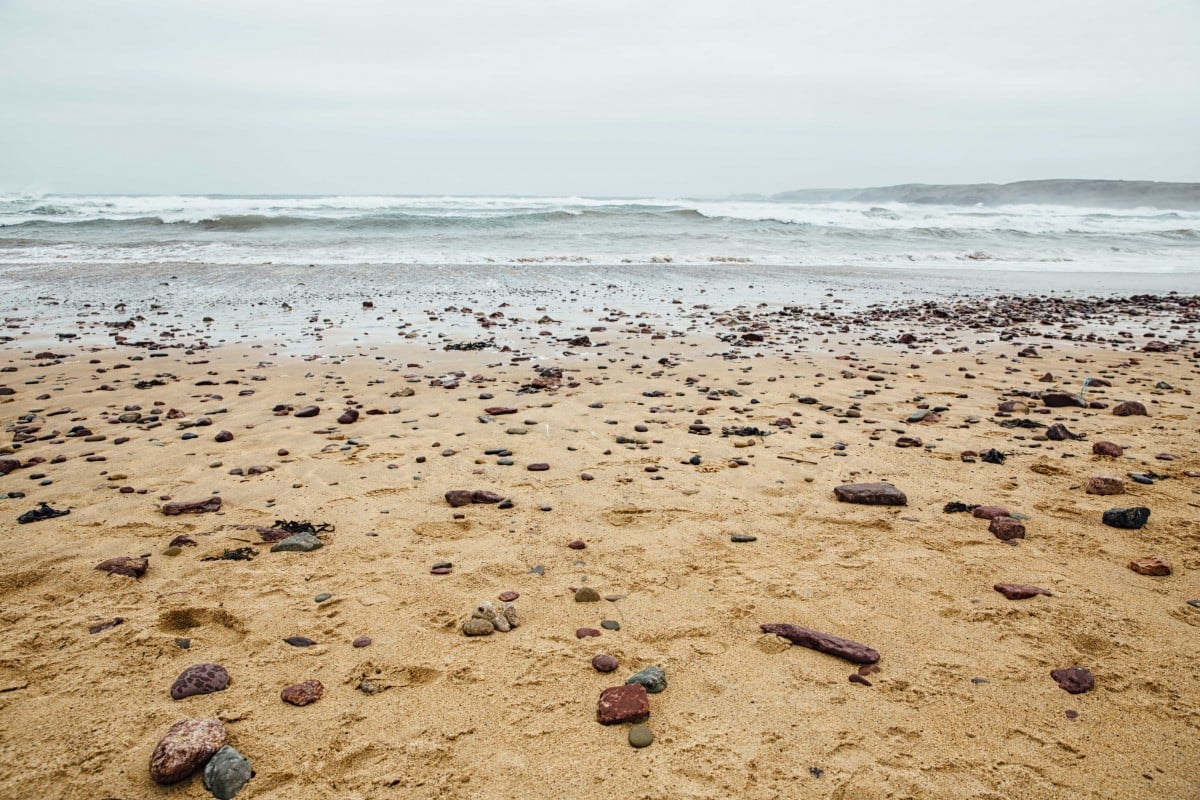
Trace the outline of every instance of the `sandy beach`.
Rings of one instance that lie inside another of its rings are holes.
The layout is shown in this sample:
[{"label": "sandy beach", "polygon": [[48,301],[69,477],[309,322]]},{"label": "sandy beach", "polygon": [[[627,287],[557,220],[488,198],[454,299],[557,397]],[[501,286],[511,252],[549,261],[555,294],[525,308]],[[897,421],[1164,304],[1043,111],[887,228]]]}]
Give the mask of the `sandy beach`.
[{"label": "sandy beach", "polygon": [[[500,306],[408,308],[428,323],[380,335],[391,305],[377,298],[327,325],[316,308],[286,311],[309,322],[235,343],[233,320],[153,325],[155,312],[178,318],[183,306],[12,315],[0,355],[0,410],[5,426],[1,482],[0,795],[95,798],[211,797],[199,773],[162,787],[146,768],[158,743],[179,719],[215,719],[255,772],[238,797],[287,798],[721,797],[948,798],[1192,798],[1200,785],[1200,686],[1194,670],[1200,611],[1200,430],[1193,393],[1200,350],[1200,305],[1195,297],[1108,301],[944,299],[889,308],[680,305],[641,314],[548,301],[539,319]],[[631,748],[628,724],[598,724],[599,694],[650,665],[664,669],[668,688],[648,695],[653,744]],[[879,652],[874,669],[762,632],[760,625],[790,623],[855,641]],[[488,636],[464,636],[473,608],[516,592],[520,626]],[[217,663],[229,673],[227,689],[172,700],[171,685],[188,666]],[[905,494],[905,506],[838,502],[835,486],[886,481]],[[312,522],[322,546],[309,552],[272,552],[281,522]],[[1101,523],[1109,508],[1149,508],[1144,528],[1122,529]],[[318,701],[297,707],[280,699],[284,687],[311,679],[324,686]],[[1051,670],[1086,668],[1095,687],[1064,692]],[[141,578],[95,569],[118,557],[147,559]],[[217,498],[219,511],[166,515],[168,506]],[[507,502],[450,503],[452,491],[491,492]],[[1171,565],[1168,576],[1137,573],[1130,563],[1157,557]],[[1031,585],[1047,593],[1011,600],[995,584]],[[42,502],[69,515],[16,524]],[[1088,493],[1095,477],[1112,476],[1116,496]],[[619,662],[607,675],[591,665],[601,652]],[[971,506],[1002,506],[1000,526]],[[1094,455],[1098,441],[1117,444],[1119,456]],[[1113,414],[1127,400],[1147,413]],[[577,603],[585,587],[603,599]]]}]

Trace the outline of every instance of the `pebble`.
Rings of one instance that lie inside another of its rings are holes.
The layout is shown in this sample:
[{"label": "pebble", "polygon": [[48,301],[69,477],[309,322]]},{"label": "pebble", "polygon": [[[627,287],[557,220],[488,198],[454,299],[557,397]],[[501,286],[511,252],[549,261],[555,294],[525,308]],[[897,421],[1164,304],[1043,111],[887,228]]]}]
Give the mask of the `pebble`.
[{"label": "pebble", "polygon": [[570,549],[579,550],[586,549],[586,543],[581,540],[575,540],[567,544]]},{"label": "pebble", "polygon": [[326,592],[317,594],[314,598],[314,601],[319,604],[324,602],[332,598],[333,594]]},{"label": "pebble", "polygon": [[1103,512],[1102,521],[1104,525],[1121,529],[1129,529],[1133,530],[1142,528],[1147,522],[1151,512],[1147,507],[1133,507],[1131,508],[1113,508]]},{"label": "pebble", "polygon": [[601,653],[594,656],[591,661],[591,664],[596,671],[603,673],[615,671],[619,665],[618,659],[610,655]]},{"label": "pebble", "polygon": [[1089,691],[1094,687],[1094,678],[1091,672],[1085,668],[1072,667],[1070,668],[1059,668],[1051,671],[1051,676],[1067,693],[1077,694]]},{"label": "pebble", "polygon": [[303,706],[317,701],[323,696],[324,690],[323,684],[319,680],[311,679],[285,687],[281,692],[281,699],[285,702],[297,706]]},{"label": "pebble", "polygon": [[230,676],[225,668],[215,663],[202,663],[187,667],[176,679],[170,688],[170,696],[175,700],[180,700],[192,696],[212,693],[226,689],[230,683]]},{"label": "pebble", "polygon": [[271,552],[309,552],[321,548],[324,543],[316,536],[309,533],[298,533],[280,541],[270,548]]},{"label": "pebble", "polygon": [[358,636],[352,642],[352,646],[356,648],[364,648],[372,644],[372,639],[367,636]]},{"label": "pebble", "polygon": [[1160,556],[1152,556],[1144,558],[1138,559],[1129,562],[1128,566],[1130,570],[1142,575],[1160,577],[1168,576],[1172,574],[1172,567],[1170,563]]},{"label": "pebble", "polygon": [[163,785],[179,782],[192,774],[207,760],[226,744],[227,735],[223,724],[219,719],[184,719],[175,723],[158,743],[151,755],[149,769],[152,780]]},{"label": "pebble", "polygon": [[841,502],[856,504],[879,505],[896,505],[903,506],[907,504],[907,498],[904,493],[891,484],[880,482],[847,484],[835,487],[834,492],[837,499]]},{"label": "pebble", "polygon": [[252,766],[249,760],[229,745],[224,745],[214,754],[205,767],[203,777],[205,787],[219,800],[229,800],[235,796],[253,776]]},{"label": "pebble", "polygon": [[1012,517],[999,516],[992,519],[989,525],[989,531],[997,538],[1003,541],[1008,541],[1019,538],[1025,538],[1026,530],[1024,525],[1018,520]]},{"label": "pebble", "polygon": [[492,634],[495,630],[493,623],[487,619],[475,618],[473,617],[462,624],[462,632],[467,636],[487,636]]},{"label": "pebble", "polygon": [[660,666],[649,666],[633,675],[627,679],[626,684],[638,684],[644,686],[647,692],[652,693],[659,693],[663,691],[667,688],[667,681],[665,672]]},{"label": "pebble", "polygon": [[733,534],[730,538],[731,542],[740,543],[745,543],[757,541],[757,536],[746,534]]},{"label": "pebble", "polygon": [[628,736],[629,744],[635,748],[643,748],[648,746],[653,743],[655,736],[649,727],[643,724],[635,724],[630,728]]},{"label": "pebble", "polygon": [[284,639],[284,642],[295,647],[308,647],[317,645],[317,642],[307,637],[299,636],[292,636]]},{"label": "pebble", "polygon": [[585,586],[580,588],[575,592],[574,597],[575,602],[597,602],[601,599],[599,594],[595,588]]},{"label": "pebble", "polygon": [[585,628],[576,628],[575,634],[577,638],[600,637],[602,632],[594,628]]},{"label": "pebble", "polygon": [[1095,476],[1090,478],[1085,490],[1087,494],[1096,495],[1108,495],[1123,494],[1125,490],[1124,482],[1119,478],[1112,476]]},{"label": "pebble", "polygon": [[520,593],[513,591],[506,591],[498,594],[498,599],[503,602],[510,602],[514,601],[520,597]]},{"label": "pebble", "polygon": [[614,620],[603,620],[600,624],[603,629],[607,630],[616,631],[621,629],[620,621]]}]

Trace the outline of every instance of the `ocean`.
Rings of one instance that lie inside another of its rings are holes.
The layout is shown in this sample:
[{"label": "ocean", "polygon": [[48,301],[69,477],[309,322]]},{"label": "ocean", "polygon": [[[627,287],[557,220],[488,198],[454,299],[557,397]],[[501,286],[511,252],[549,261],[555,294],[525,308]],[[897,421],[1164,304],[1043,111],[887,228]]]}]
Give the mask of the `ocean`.
[{"label": "ocean", "polygon": [[963,273],[989,272],[1187,274],[1200,272],[1200,211],[1147,208],[1092,208],[1031,204],[996,206],[835,202],[806,203],[751,200],[701,200],[668,198],[316,196],[101,196],[0,194],[0,275],[40,265],[69,264],[88,272],[106,265],[330,266],[579,265],[604,266],[693,265],[948,270]]}]

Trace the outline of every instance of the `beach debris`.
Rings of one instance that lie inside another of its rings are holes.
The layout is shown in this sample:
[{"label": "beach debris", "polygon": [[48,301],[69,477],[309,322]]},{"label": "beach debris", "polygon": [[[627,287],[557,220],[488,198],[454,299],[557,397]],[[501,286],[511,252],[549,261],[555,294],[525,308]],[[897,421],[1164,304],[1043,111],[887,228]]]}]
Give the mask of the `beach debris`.
[{"label": "beach debris", "polygon": [[170,687],[170,696],[175,700],[181,700],[187,697],[221,691],[227,688],[230,684],[230,675],[223,666],[213,663],[201,663],[190,666],[183,670]]},{"label": "beach debris", "polygon": [[229,800],[235,796],[254,775],[251,763],[246,757],[229,745],[224,745],[211,757],[204,769],[203,778],[205,787],[219,800]]},{"label": "beach debris", "polygon": [[611,687],[603,690],[599,698],[597,708],[597,719],[600,724],[609,725],[630,722],[642,722],[648,718],[650,714],[648,695],[645,687],[640,684],[626,684],[626,685]]},{"label": "beach debris", "polygon": [[1088,669],[1080,667],[1072,667],[1068,668],[1058,668],[1051,671],[1051,677],[1067,692],[1073,694],[1083,693],[1092,690],[1095,684],[1094,677]]},{"label": "beach debris", "polygon": [[281,699],[285,702],[297,706],[303,706],[318,701],[324,694],[324,686],[319,680],[312,679],[287,686],[281,691]]},{"label": "beach debris", "polygon": [[854,504],[879,505],[896,505],[903,506],[907,504],[906,494],[889,483],[881,482],[870,482],[868,483],[844,484],[834,488],[835,495],[839,501]]},{"label": "beach debris", "polygon": [[63,516],[70,514],[70,510],[58,510],[51,507],[45,502],[41,502],[38,508],[31,510],[20,515],[17,519],[18,524],[25,524]]},{"label": "beach debris", "polygon": [[251,561],[259,552],[252,547],[246,546],[230,549],[224,549],[220,555],[206,556],[199,559],[202,561],[216,561],[220,560],[241,561]]},{"label": "beach debris", "polygon": [[123,556],[108,559],[96,565],[93,569],[112,574],[135,578],[141,578],[148,569],[148,559],[144,557],[135,557]]},{"label": "beach debris", "polygon": [[227,735],[223,724],[219,719],[184,719],[173,724],[152,752],[149,766],[150,776],[156,783],[164,785],[178,782],[188,777],[198,769],[226,743]]},{"label": "beach debris", "polygon": [[1102,523],[1107,526],[1116,528],[1136,530],[1142,528],[1148,520],[1150,515],[1150,509],[1144,507],[1118,508],[1107,509],[1102,516]]},{"label": "beach debris", "polygon": [[498,607],[488,600],[477,605],[471,614],[471,618],[464,623],[462,629],[466,636],[490,635],[491,630],[486,631],[478,622],[486,622],[494,631],[507,632],[520,625],[520,619],[515,605],[510,602],[504,602]]},{"label": "beach debris", "polygon": [[162,506],[161,510],[164,515],[172,516],[191,513],[206,513],[219,511],[222,505],[222,498],[218,496],[213,496],[202,500],[190,501],[175,501],[166,503]]},{"label": "beach debris", "polygon": [[794,644],[846,659],[854,663],[873,664],[881,658],[879,652],[869,647],[845,638],[797,625],[782,623],[760,624],[760,629],[766,633],[773,633],[786,639]]}]

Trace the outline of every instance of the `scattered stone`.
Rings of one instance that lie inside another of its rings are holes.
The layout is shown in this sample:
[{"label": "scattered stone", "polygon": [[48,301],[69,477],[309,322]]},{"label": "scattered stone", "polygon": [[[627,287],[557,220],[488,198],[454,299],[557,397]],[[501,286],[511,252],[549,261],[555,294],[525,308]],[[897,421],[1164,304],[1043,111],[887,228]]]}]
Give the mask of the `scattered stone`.
[{"label": "scattered stone", "polygon": [[1084,408],[1085,404],[1078,396],[1056,391],[1048,391],[1040,394],[1040,399],[1044,405],[1051,408],[1075,406]]},{"label": "scattered stone", "polygon": [[230,683],[230,676],[224,667],[213,663],[201,663],[186,668],[176,679],[170,688],[170,696],[175,700],[181,700],[187,697],[221,691],[227,688]]},{"label": "scattered stone", "polygon": [[854,663],[872,664],[879,660],[880,654],[876,650],[848,639],[791,624],[781,623],[759,625],[763,632],[776,634],[798,645],[843,658]]},{"label": "scattered stone", "polygon": [[204,769],[203,778],[205,787],[219,800],[229,800],[235,796],[253,776],[251,762],[244,756],[229,745],[223,745],[210,759]]},{"label": "scattered stone", "polygon": [[284,639],[284,642],[295,647],[307,647],[316,646],[318,643],[310,638],[301,636],[292,636]]},{"label": "scattered stone", "polygon": [[490,620],[472,617],[462,624],[462,632],[467,636],[484,636],[491,635],[496,629]]},{"label": "scattered stone", "polygon": [[1002,583],[998,583],[993,586],[995,591],[999,592],[1007,598],[1011,600],[1017,600],[1030,598],[1039,595],[1051,596],[1051,592],[1045,589],[1028,585]]},{"label": "scattered stone", "polygon": [[222,498],[218,496],[213,496],[202,500],[192,501],[177,501],[165,503],[161,508],[162,514],[170,516],[191,513],[203,513],[219,511],[222,505]]},{"label": "scattered stone", "polygon": [[179,782],[192,774],[226,743],[227,735],[223,724],[217,719],[186,719],[175,723],[157,744],[150,758],[150,777],[157,783],[163,785]]},{"label": "scattered stone", "polygon": [[1142,575],[1160,577],[1172,575],[1172,567],[1170,563],[1160,556],[1151,556],[1145,558],[1137,559],[1130,562],[1128,566],[1132,571]]},{"label": "scattered stone", "polygon": [[626,684],[637,684],[643,686],[648,693],[659,693],[663,691],[667,688],[667,681],[665,672],[660,666],[649,666],[631,676],[627,679]]},{"label": "scattered stone", "polygon": [[574,595],[575,602],[597,602],[601,599],[597,590],[591,587],[584,586],[578,589]]},{"label": "scattered stone", "polygon": [[92,625],[88,629],[90,634],[94,635],[122,624],[126,621],[121,617],[116,617],[109,621]]},{"label": "scattered stone", "polygon": [[1147,522],[1151,512],[1147,507],[1134,507],[1130,508],[1113,508],[1103,512],[1102,521],[1104,525],[1121,529],[1129,529],[1134,530],[1142,528]]},{"label": "scattered stone", "polygon": [[1078,434],[1073,433],[1066,428],[1066,426],[1060,423],[1054,423],[1046,432],[1046,437],[1052,441],[1078,440],[1084,437]]},{"label": "scattered stone", "polygon": [[356,648],[364,648],[370,646],[372,643],[372,639],[367,636],[358,636],[352,642],[352,646]]},{"label": "scattered stone", "polygon": [[1121,457],[1124,451],[1120,446],[1114,443],[1106,441],[1098,441],[1092,444],[1092,454],[1108,457]]},{"label": "scattered stone", "polygon": [[903,506],[907,504],[907,498],[905,494],[891,484],[880,482],[869,483],[847,484],[835,487],[834,492],[839,501],[848,503],[874,505],[898,505]]},{"label": "scattered stone", "polygon": [[135,578],[139,578],[144,575],[148,567],[148,559],[143,557],[116,557],[102,562],[93,568],[111,574]]},{"label": "scattered stone", "polygon": [[219,443],[225,443],[233,440],[234,436],[230,431],[223,430],[215,435],[214,440]]},{"label": "scattered stone", "polygon": [[648,718],[650,713],[648,696],[645,687],[639,684],[626,684],[626,685],[607,688],[601,694],[598,702],[597,717],[600,724],[608,725],[629,722],[641,722]]},{"label": "scattered stone", "polygon": [[1148,416],[1147,408],[1141,402],[1135,401],[1124,401],[1113,408],[1113,415],[1122,417],[1127,416]]},{"label": "scattered stone", "polygon": [[1113,495],[1125,493],[1125,486],[1123,481],[1119,478],[1112,476],[1094,476],[1089,481],[1086,487],[1086,493],[1093,495]]},{"label": "scattered stone", "polygon": [[608,673],[616,670],[619,665],[618,659],[610,655],[601,653],[594,656],[591,661],[591,664],[596,671],[603,673]]},{"label": "scattered stone", "polygon": [[653,743],[655,737],[650,728],[643,724],[635,724],[630,729],[628,736],[628,740],[630,745],[635,748],[643,748],[648,746]]},{"label": "scattered stone", "polygon": [[309,405],[300,408],[294,412],[293,416],[299,418],[309,418],[317,416],[320,412],[320,408],[315,405]]},{"label": "scattered stone", "polygon": [[359,412],[355,409],[347,409],[337,418],[337,422],[343,425],[355,423],[359,418]]},{"label": "scattered stone", "polygon": [[757,536],[746,534],[733,534],[730,538],[731,541],[737,543],[747,543],[757,541]]},{"label": "scattered stone", "polygon": [[323,696],[324,690],[323,684],[319,680],[312,679],[287,686],[281,691],[281,699],[285,702],[298,706],[303,706],[317,701]]},{"label": "scattered stone", "polygon": [[[70,514],[70,510],[60,510],[54,509],[44,502],[41,502],[38,508],[31,510],[20,515],[17,519],[18,524],[25,524],[63,516]],[[24,494],[16,493],[23,498]],[[10,493],[10,498],[14,493]]]},{"label": "scattered stone", "polygon": [[532,463],[527,466],[527,471],[546,471],[550,469],[549,463],[539,462],[537,463]]},{"label": "scattered stone", "polygon": [[576,629],[575,634],[578,639],[593,637],[597,637],[601,636],[601,631],[594,628],[587,628],[585,627]]},{"label": "scattered stone", "polygon": [[989,526],[989,531],[997,538],[1004,541],[1007,541],[1019,538],[1025,538],[1026,530],[1024,525],[1018,520],[1012,517],[1004,516],[1000,516],[992,519]]},{"label": "scattered stone", "polygon": [[972,510],[972,514],[975,518],[991,520],[1000,517],[1006,517],[1011,515],[1007,508],[993,505],[982,505],[976,507]]},{"label": "scattered stone", "polygon": [[309,552],[321,548],[324,543],[316,536],[309,533],[297,533],[278,542],[271,547],[271,552]]},{"label": "scattered stone", "polygon": [[1094,688],[1094,678],[1091,672],[1085,668],[1072,667],[1070,668],[1059,668],[1051,671],[1051,676],[1067,693],[1077,694],[1089,691]]},{"label": "scattered stone", "polygon": [[513,591],[506,591],[498,594],[498,599],[503,602],[510,602],[514,601],[520,597],[520,593]]}]

